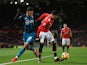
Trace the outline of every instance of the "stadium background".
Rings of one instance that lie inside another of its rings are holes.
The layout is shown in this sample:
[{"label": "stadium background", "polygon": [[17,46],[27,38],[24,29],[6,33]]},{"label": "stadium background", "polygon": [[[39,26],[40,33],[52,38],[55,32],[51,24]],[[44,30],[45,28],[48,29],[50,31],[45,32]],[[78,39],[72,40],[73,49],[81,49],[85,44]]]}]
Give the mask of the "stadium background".
[{"label": "stadium background", "polygon": [[[13,47],[14,45],[19,46],[17,45],[21,45],[23,44],[22,37],[23,28],[22,23],[18,22],[15,22],[13,21],[15,14],[16,16],[17,10],[19,7],[24,14],[26,9],[29,6],[33,6],[35,9],[35,19],[37,19],[40,15],[41,14],[45,12],[49,12],[49,14],[51,10],[56,9],[58,12],[61,18],[62,19],[57,20],[57,22],[55,22],[51,29],[52,29],[53,33],[54,35],[55,33],[55,38],[57,38],[57,41],[58,45],[61,45],[61,40],[59,38],[60,31],[62,27],[63,22],[64,23],[67,23],[70,28],[72,29],[73,35],[71,42],[73,46],[78,46],[87,45],[87,24],[86,20],[87,22],[87,16],[86,18],[87,12],[87,3],[86,5],[87,1],[85,0],[25,0],[24,2],[20,2],[20,0],[0,0],[0,46],[1,48],[6,47]],[[36,23],[35,22],[36,26],[35,28],[37,29],[37,27],[39,24],[40,23]]]}]

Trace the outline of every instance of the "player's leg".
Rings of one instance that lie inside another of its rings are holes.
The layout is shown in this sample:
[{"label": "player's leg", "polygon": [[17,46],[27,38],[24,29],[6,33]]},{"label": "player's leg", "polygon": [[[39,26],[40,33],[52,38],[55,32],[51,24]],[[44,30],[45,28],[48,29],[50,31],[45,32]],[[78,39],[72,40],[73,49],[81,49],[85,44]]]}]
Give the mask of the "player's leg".
[{"label": "player's leg", "polygon": [[28,49],[29,45],[26,41],[26,44],[25,42],[23,48],[21,48],[16,57],[18,58],[24,53],[25,49]]},{"label": "player's leg", "polygon": [[40,25],[37,30],[37,32],[36,37],[39,38],[39,35],[41,30],[40,27],[41,29]]},{"label": "player's leg", "polygon": [[62,40],[62,49],[64,53],[65,51],[65,47],[66,41],[63,37]]},{"label": "player's leg", "polygon": [[39,57],[38,62],[39,62],[43,61],[41,59],[42,51],[44,44],[45,43],[40,43],[39,52]]},{"label": "player's leg", "polygon": [[29,50],[33,51],[33,52],[37,58],[38,56],[38,52],[36,48],[33,48],[33,44],[36,38],[36,33],[34,32],[30,34],[30,38],[31,36],[32,38],[29,42],[29,38],[27,41],[31,44],[29,46]]},{"label": "player's leg", "polygon": [[50,43],[48,39],[47,42],[47,47],[50,47]]},{"label": "player's leg", "polygon": [[38,56],[38,50],[35,48],[33,48],[33,44],[32,42],[29,46],[29,50],[30,50],[34,53],[37,58]]},{"label": "player's leg", "polygon": [[29,47],[29,51],[30,50],[34,52],[34,49],[32,44],[34,43],[30,43]]},{"label": "player's leg", "polygon": [[56,48],[56,43],[54,43],[54,38],[51,32],[49,31],[47,34],[47,40],[51,40],[50,41],[53,46],[52,48],[54,55],[54,59],[57,59],[57,55]]},{"label": "player's leg", "polygon": [[69,45],[67,45],[67,52],[69,52]]},{"label": "player's leg", "polygon": [[47,39],[50,40],[51,44],[53,45],[52,49],[54,54],[54,60],[55,62],[60,61],[62,60],[57,57],[57,53],[56,49],[57,51],[56,47],[56,43],[54,42],[55,40],[51,32],[49,31],[47,35]]},{"label": "player's leg", "polygon": [[27,41],[26,43],[26,41],[29,35],[24,32],[23,35],[24,44],[23,48],[21,48],[16,56],[16,58],[15,56],[12,60],[12,62],[18,61],[16,60],[22,55],[25,50],[26,49],[27,49],[29,45]]},{"label": "player's leg", "polygon": [[58,59],[57,55],[56,46],[56,42],[55,44],[53,40],[51,43],[53,45],[52,49],[54,54],[54,59],[56,62],[57,57]]},{"label": "player's leg", "polygon": [[16,57],[20,57],[23,53],[25,50],[25,49],[29,49],[29,44],[32,39],[33,38],[29,35],[31,34],[26,33],[25,32],[23,36],[24,36],[23,40],[24,38],[24,44],[23,48],[21,48]]},{"label": "player's leg", "polygon": [[33,42],[33,36],[29,34],[26,34],[25,32],[24,37],[24,44],[23,48],[21,48],[16,57],[12,59],[12,62],[18,61],[16,60],[24,53],[25,49],[29,49],[29,44],[32,40]]},{"label": "player's leg", "polygon": [[24,53],[25,49],[27,49],[29,45],[28,43],[25,43],[23,47],[24,48],[21,48],[16,56],[16,57],[13,58],[12,61],[13,62],[17,61],[20,56]]},{"label": "player's leg", "polygon": [[69,51],[70,39],[67,39],[67,52],[69,52]]},{"label": "player's leg", "polygon": [[45,33],[44,32],[40,32],[39,39],[40,37],[40,42],[39,53],[39,57],[38,62],[41,62],[41,58],[42,50],[44,45]]}]

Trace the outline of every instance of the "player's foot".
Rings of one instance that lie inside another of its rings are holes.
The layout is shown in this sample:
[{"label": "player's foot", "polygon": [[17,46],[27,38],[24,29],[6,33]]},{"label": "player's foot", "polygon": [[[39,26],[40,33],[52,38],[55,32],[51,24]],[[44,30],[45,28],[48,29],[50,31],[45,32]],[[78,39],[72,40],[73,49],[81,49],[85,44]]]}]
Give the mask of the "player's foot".
[{"label": "player's foot", "polygon": [[58,58],[54,60],[56,62],[65,60],[63,59]]},{"label": "player's foot", "polygon": [[34,49],[34,53],[36,57],[38,57],[38,53],[37,49]]},{"label": "player's foot", "polygon": [[38,63],[42,63],[40,62],[42,61],[39,57],[38,62]]},{"label": "player's foot", "polygon": [[16,58],[14,58],[10,61],[15,62],[19,59],[15,57]]}]

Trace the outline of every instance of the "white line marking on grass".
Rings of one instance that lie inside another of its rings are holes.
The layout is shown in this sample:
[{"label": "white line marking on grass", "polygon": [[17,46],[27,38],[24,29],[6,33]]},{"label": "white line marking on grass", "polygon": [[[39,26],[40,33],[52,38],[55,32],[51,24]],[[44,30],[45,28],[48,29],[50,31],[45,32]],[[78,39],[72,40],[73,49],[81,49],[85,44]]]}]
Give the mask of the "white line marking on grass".
[{"label": "white line marking on grass", "polygon": [[[16,63],[28,61],[33,60],[39,59],[37,58],[33,58],[31,59],[27,59],[14,62],[9,62],[0,64],[1,65],[6,65]],[[53,56],[51,55],[49,56],[45,56],[41,58],[48,58]]]}]

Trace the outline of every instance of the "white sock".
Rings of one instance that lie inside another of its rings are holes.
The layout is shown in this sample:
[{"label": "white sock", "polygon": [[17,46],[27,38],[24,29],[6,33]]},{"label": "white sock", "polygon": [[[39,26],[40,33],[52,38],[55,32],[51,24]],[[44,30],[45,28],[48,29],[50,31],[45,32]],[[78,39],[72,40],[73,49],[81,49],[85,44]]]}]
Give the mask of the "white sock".
[{"label": "white sock", "polygon": [[54,57],[54,59],[57,59],[59,57]]},{"label": "white sock", "polygon": [[16,58],[18,58],[17,55]]}]

